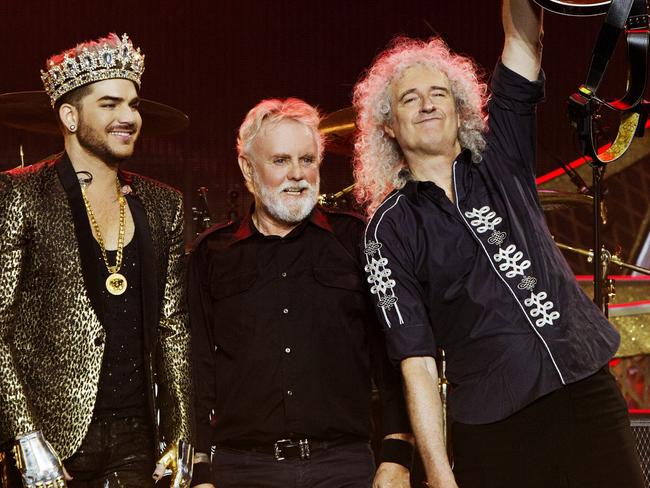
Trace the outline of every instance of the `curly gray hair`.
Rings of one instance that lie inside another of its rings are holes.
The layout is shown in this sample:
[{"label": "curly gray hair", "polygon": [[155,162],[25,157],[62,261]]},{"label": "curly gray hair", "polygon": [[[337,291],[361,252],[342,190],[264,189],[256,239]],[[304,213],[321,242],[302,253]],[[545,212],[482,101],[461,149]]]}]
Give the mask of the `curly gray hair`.
[{"label": "curly gray hair", "polygon": [[409,173],[401,170],[407,166],[399,145],[384,132],[384,125],[391,120],[391,82],[399,77],[405,69],[418,64],[433,67],[445,74],[450,83],[460,121],[458,136],[461,147],[471,150],[473,161],[478,161],[485,146],[486,116],[487,87],[477,66],[470,58],[453,53],[442,39],[435,37],[426,41],[404,37],[397,37],[389,44],[388,48],[378,55],[372,65],[354,87],[353,103],[357,113],[357,134],[355,139],[354,156],[355,195],[359,203],[366,206],[368,214],[372,214],[388,194],[395,189],[402,188],[409,178]]}]

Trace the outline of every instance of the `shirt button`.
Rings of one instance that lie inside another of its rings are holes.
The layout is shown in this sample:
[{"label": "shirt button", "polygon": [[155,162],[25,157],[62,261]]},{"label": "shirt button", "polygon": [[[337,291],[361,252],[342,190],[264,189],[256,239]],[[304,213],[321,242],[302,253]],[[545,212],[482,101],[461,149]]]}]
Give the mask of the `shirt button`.
[{"label": "shirt button", "polygon": [[287,393],[288,396],[292,396],[293,395],[293,391],[292,390],[288,390]]},{"label": "shirt button", "polygon": [[282,314],[288,314],[289,310],[286,308],[284,308],[282,312],[284,313]]},{"label": "shirt button", "polygon": [[286,278],[287,274],[286,272],[282,272],[281,275],[283,278]]},{"label": "shirt button", "polygon": [[285,353],[289,354],[291,352],[291,348],[290,347],[286,347],[284,351],[285,351]]}]

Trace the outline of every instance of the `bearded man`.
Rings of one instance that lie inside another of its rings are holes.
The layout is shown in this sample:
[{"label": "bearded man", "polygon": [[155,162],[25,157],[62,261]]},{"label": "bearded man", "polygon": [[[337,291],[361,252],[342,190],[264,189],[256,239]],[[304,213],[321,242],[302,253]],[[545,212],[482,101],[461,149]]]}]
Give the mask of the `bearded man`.
[{"label": "bearded man", "polygon": [[[190,259],[189,298],[197,404],[198,451],[207,455],[213,445],[212,474],[195,472],[195,482],[204,487],[235,488],[276,487],[369,488],[374,480],[374,487],[407,487],[411,452],[408,424],[398,374],[390,369],[379,336],[380,331],[363,288],[363,271],[357,254],[364,223],[355,215],[316,207],[323,142],[318,130],[318,111],[298,99],[260,101],[248,114],[240,127],[238,141],[239,165],[255,204],[251,213],[240,220],[213,227],[200,237]],[[382,461],[376,475],[373,457],[369,447],[370,427],[371,369],[382,395],[384,435]]]},{"label": "bearded man", "polygon": [[[358,196],[373,214],[364,237],[366,269],[384,329],[390,358],[402,371],[412,426],[430,486],[443,488],[540,487],[643,487],[643,483],[625,404],[607,365],[618,346],[618,333],[583,292],[549,233],[535,184],[536,129],[534,108],[543,98],[543,75],[541,71],[541,12],[526,0],[504,0],[502,12],[505,40],[502,56],[492,76],[490,100],[472,60],[452,53],[439,37],[425,41],[401,38],[380,55],[355,88],[354,101],[359,115],[355,162]],[[435,355],[438,346],[446,351],[448,379],[452,387],[449,399],[454,466],[452,471],[445,448]]]},{"label": "bearded man", "polygon": [[[63,134],[65,151],[54,159],[0,175],[0,412],[0,440],[6,448],[15,441],[16,463],[25,486],[64,486],[77,487],[147,487],[160,477],[168,465],[174,468],[173,486],[188,486],[191,473],[192,412],[191,407],[190,341],[184,304],[183,233],[183,206],[180,194],[160,183],[119,169],[131,156],[143,122],[138,110],[140,81],[145,58],[127,37],[110,36],[82,44],[49,59],[41,76]],[[21,486],[11,458],[5,451],[5,485]],[[161,441],[168,445],[157,466]]]}]

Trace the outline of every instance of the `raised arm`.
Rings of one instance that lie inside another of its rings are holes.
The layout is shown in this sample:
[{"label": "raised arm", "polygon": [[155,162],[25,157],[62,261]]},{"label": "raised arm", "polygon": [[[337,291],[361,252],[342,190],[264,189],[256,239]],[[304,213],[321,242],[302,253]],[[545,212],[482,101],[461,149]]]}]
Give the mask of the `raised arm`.
[{"label": "raised arm", "polygon": [[502,61],[505,66],[531,81],[538,79],[541,66],[542,46],[541,40],[543,35],[542,22],[543,15],[541,8],[537,6],[530,0],[503,0],[502,17],[505,39],[502,55]]}]

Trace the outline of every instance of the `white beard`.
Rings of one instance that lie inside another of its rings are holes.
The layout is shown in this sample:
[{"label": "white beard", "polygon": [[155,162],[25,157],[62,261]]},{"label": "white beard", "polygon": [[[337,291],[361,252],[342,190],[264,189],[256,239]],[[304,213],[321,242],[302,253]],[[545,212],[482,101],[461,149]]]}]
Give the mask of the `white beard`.
[{"label": "white beard", "polygon": [[[255,193],[263,206],[270,215],[279,221],[286,224],[296,224],[307,218],[315,206],[318,200],[320,182],[318,179],[315,185],[310,185],[307,181],[303,180],[295,182],[285,182],[277,189],[271,189],[259,181],[256,172],[253,172],[252,179]],[[289,189],[302,189],[307,190],[302,193],[300,197],[284,197],[284,190]]]}]

